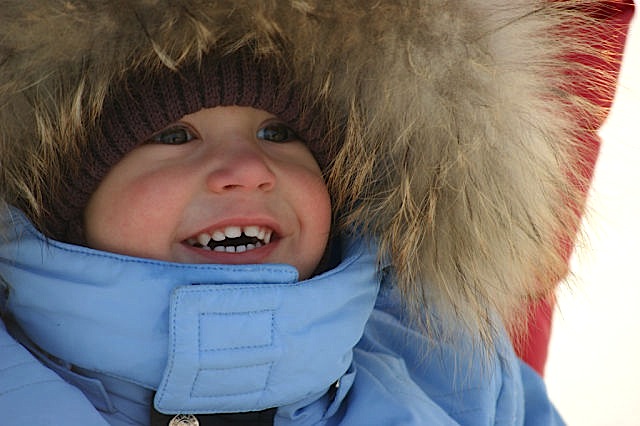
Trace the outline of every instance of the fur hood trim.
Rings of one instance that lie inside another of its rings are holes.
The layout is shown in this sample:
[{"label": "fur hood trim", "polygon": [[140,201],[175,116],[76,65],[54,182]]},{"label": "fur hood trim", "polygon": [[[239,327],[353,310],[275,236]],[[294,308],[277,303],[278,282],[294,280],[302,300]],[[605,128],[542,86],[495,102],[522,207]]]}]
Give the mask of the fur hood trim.
[{"label": "fur hood trim", "polygon": [[565,272],[566,264],[561,242],[572,237],[577,228],[576,208],[582,205],[576,144],[590,129],[582,129],[577,118],[590,107],[575,94],[573,81],[584,71],[567,59],[569,53],[598,54],[589,51],[590,39],[603,29],[579,11],[595,1],[452,0],[232,0],[118,0],[4,0],[0,22],[0,138],[1,184],[3,201],[21,207],[38,225],[43,195],[52,190],[74,156],[81,155],[89,128],[96,122],[111,86],[134,69],[152,72],[160,67],[174,68],[208,54],[224,54],[247,46],[258,56],[270,58],[290,70],[293,79],[333,111],[327,133],[336,128],[345,135],[342,145],[336,145],[327,176],[339,225],[374,237],[381,244],[380,257],[392,262],[404,299],[418,320],[427,322],[434,310],[444,321],[446,334],[461,325],[490,341],[493,334],[491,317],[494,310],[511,325],[529,298],[546,293]]}]

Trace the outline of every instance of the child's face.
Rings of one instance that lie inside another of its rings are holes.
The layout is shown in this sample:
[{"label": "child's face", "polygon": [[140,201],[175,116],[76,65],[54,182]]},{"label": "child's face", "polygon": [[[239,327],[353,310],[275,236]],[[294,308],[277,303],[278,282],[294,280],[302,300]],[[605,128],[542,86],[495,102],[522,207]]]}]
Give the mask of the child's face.
[{"label": "child's face", "polygon": [[108,173],[90,199],[85,212],[85,231],[88,245],[97,249],[135,256],[184,263],[220,263],[224,264],[287,263],[297,267],[301,280],[310,277],[323,255],[330,231],[331,211],[329,195],[320,169],[308,148],[290,129],[270,113],[248,107],[216,107],[185,116],[179,122],[156,134],[151,140],[128,153]]}]

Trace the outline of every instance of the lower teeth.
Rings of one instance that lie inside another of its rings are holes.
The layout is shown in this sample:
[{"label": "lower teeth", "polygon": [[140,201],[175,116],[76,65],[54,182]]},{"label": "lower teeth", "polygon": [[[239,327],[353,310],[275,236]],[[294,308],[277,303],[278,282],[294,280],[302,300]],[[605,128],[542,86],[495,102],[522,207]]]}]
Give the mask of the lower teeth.
[{"label": "lower teeth", "polygon": [[[263,246],[263,244],[259,242],[255,244],[251,244],[235,246],[214,246],[213,251],[219,252],[234,253],[240,253],[255,249]],[[211,248],[207,246],[201,248],[212,250]]]}]

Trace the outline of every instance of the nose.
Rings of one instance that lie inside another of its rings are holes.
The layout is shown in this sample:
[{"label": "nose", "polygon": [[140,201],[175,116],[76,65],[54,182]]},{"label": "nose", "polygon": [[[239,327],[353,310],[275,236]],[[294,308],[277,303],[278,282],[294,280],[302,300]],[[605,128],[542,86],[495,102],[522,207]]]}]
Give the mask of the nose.
[{"label": "nose", "polygon": [[235,138],[219,145],[213,154],[215,158],[207,175],[207,185],[210,191],[217,192],[223,192],[233,190],[253,190],[270,191],[275,185],[276,176],[272,170],[267,154],[258,146],[259,142],[245,138]]}]

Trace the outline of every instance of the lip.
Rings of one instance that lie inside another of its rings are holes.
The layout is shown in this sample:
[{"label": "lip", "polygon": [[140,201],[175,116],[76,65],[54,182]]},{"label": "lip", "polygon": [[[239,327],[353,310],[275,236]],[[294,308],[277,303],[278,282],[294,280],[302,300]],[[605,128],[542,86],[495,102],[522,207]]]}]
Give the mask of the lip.
[{"label": "lip", "polygon": [[255,264],[268,263],[268,258],[279,245],[279,238],[266,245],[255,249],[240,253],[234,253],[218,252],[204,249],[192,246],[186,242],[182,242],[180,245],[185,259],[192,263],[234,264]]},{"label": "lip", "polygon": [[[280,240],[283,236],[281,227],[273,218],[257,217],[237,217],[216,221],[213,225],[209,225],[197,231],[191,233],[180,242],[180,252],[179,257],[182,262],[197,263],[238,264],[251,264],[268,263],[268,258],[279,245]],[[229,226],[235,226],[244,227],[252,225],[265,228],[270,228],[273,232],[271,242],[263,246],[239,253],[229,253],[206,250],[189,244],[188,240],[202,233],[210,234],[216,230],[223,229]]]}]

